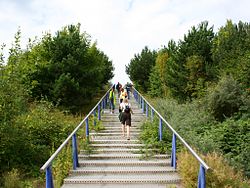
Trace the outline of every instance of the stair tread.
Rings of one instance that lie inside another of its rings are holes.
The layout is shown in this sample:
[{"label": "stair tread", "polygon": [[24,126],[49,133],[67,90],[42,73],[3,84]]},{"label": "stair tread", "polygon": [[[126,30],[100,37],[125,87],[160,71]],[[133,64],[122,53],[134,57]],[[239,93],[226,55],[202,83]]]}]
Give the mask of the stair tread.
[{"label": "stair tread", "polygon": [[102,182],[106,181],[113,182],[125,181],[130,182],[159,182],[157,183],[164,182],[169,182],[167,181],[175,182],[180,180],[180,178],[178,174],[176,173],[169,174],[162,173],[158,174],[137,174],[139,175],[133,174],[128,174],[125,176],[122,174],[113,174],[109,175],[103,174],[95,174],[87,175],[75,174],[64,179],[65,182],[70,181],[80,181],[85,182],[86,180],[91,181]]},{"label": "stair tread", "polygon": [[[172,184],[167,184],[169,185],[163,184],[156,184],[158,183],[153,184],[147,183],[148,184],[140,183],[118,183],[120,184],[114,183],[116,184],[108,183],[87,183],[83,185],[88,188],[118,188],[116,187],[123,188],[181,188],[181,186],[180,185]],[[80,184],[65,184],[61,187],[64,188],[82,188],[82,185]]]},{"label": "stair tread", "polygon": [[[145,155],[143,154],[136,154],[132,153],[122,154],[111,153],[105,154],[101,153],[103,154],[89,154],[91,155],[80,154],[77,156],[82,157],[91,157],[89,158],[94,157],[141,157]],[[157,158],[168,158],[171,156],[164,154],[157,154],[159,155],[155,155],[152,157]]]},{"label": "stair tread", "polygon": [[78,167],[77,170],[73,170],[71,171],[72,173],[76,172],[80,172],[97,171],[103,172],[114,171],[159,171],[172,172],[176,172],[176,171],[173,167],[167,166],[97,166],[88,166],[84,167]]}]

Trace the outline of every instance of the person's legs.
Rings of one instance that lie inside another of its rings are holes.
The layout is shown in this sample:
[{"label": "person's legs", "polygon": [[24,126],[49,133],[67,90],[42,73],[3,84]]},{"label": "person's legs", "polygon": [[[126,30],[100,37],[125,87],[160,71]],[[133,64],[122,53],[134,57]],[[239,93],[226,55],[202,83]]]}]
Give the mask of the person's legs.
[{"label": "person's legs", "polygon": [[125,137],[125,126],[126,125],[122,124],[122,136]]},{"label": "person's legs", "polygon": [[131,119],[131,114],[129,113],[127,113],[126,125],[127,129],[127,140],[130,140],[130,133]]},{"label": "person's legs", "polygon": [[130,140],[130,126],[128,125],[126,125],[127,129],[127,140]]},{"label": "person's legs", "polygon": [[114,113],[114,101],[113,98],[110,102],[110,113]]},{"label": "person's legs", "polygon": [[121,111],[122,115],[121,113],[121,118],[122,122],[121,120],[122,126],[122,134],[124,138],[125,136],[125,128],[126,114],[122,112]]}]

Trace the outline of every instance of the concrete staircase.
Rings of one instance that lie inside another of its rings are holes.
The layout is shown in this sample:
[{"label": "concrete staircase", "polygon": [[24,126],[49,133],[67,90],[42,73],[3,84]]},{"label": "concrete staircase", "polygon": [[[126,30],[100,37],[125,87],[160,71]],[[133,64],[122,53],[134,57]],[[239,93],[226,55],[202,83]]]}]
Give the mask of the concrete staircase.
[{"label": "concrete staircase", "polygon": [[104,110],[104,114],[102,116],[102,122],[105,127],[105,130],[98,132],[90,133],[91,145],[92,150],[90,154],[86,154],[85,151],[80,151],[79,158],[79,166],[76,170],[72,170],[67,178],[64,179],[63,188],[78,188],[82,187],[91,188],[114,188],[118,187],[129,188],[135,187],[140,188],[163,188],[170,187],[168,188],[180,187],[180,178],[177,172],[170,165],[170,156],[160,154],[150,157],[150,159],[144,157],[144,145],[139,142],[138,138],[141,124],[146,118],[141,109],[139,109],[137,104],[133,97],[130,100],[134,113],[132,116],[132,123],[130,140],[126,140],[126,138],[122,137],[121,129],[121,125],[118,119],[118,110],[116,109],[114,114],[110,114],[110,110]]}]

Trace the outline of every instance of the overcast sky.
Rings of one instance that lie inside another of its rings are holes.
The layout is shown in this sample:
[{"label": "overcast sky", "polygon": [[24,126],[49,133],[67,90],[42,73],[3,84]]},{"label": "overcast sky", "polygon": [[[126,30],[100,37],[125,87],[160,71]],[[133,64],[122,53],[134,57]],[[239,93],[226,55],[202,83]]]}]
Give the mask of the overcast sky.
[{"label": "overcast sky", "polygon": [[0,44],[5,43],[8,49],[14,40],[14,35],[17,31],[18,27],[20,26],[22,34],[21,42],[24,49],[28,42],[28,38],[34,39],[35,36],[41,38],[44,32],[50,31],[53,34],[64,26],[71,24],[81,23],[81,30],[86,32],[91,35],[91,40],[97,42],[99,48],[112,60],[115,67],[115,76],[112,81],[124,83],[128,81],[128,77],[125,72],[125,67],[134,56],[134,54],[140,53],[143,48],[147,45],[151,50],[156,50],[167,44],[170,39],[174,39],[176,42],[184,36],[192,26],[196,26],[201,22],[207,20],[210,26],[214,26],[214,31],[217,32],[219,27],[224,26],[227,19],[231,19],[235,24],[240,20],[244,22],[250,22],[250,15],[249,11],[250,5],[250,0],[153,0],[0,0]]}]

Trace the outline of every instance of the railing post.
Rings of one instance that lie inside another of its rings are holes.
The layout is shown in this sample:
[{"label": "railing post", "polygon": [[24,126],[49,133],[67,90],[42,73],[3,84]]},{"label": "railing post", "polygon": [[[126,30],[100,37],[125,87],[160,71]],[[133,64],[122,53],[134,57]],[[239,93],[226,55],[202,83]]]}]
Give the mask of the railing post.
[{"label": "railing post", "polygon": [[[104,109],[105,109],[104,100],[102,100],[102,109]],[[103,111],[104,111],[105,110],[103,110]]]},{"label": "railing post", "polygon": [[162,119],[160,117],[159,122],[159,140],[162,141]]},{"label": "railing post", "polygon": [[146,102],[146,117],[148,117],[148,104]]},{"label": "railing post", "polygon": [[51,166],[49,166],[46,170],[46,188],[54,188],[52,174]]},{"label": "railing post", "polygon": [[198,178],[198,188],[206,188],[206,180],[205,173],[205,169],[200,163],[200,168]]},{"label": "railing post", "polygon": [[98,120],[101,120],[101,107],[99,102],[98,107]]},{"label": "railing post", "polygon": [[86,131],[86,137],[89,137],[89,122],[87,117],[85,121]]},{"label": "railing post", "polygon": [[151,120],[153,123],[154,115],[154,111],[155,110],[151,109]]},{"label": "railing post", "polygon": [[142,113],[144,113],[144,100],[142,98],[142,103],[141,107],[142,109]]},{"label": "railing post", "polygon": [[173,132],[172,142],[172,146],[171,159],[171,166],[175,168],[173,169],[176,169],[176,136]]},{"label": "railing post", "polygon": [[105,101],[104,108],[106,109],[107,108],[107,104],[108,96],[106,95],[104,99]]},{"label": "railing post", "polygon": [[95,127],[96,125],[96,110],[94,110],[93,113],[94,117],[93,118],[93,123]]},{"label": "railing post", "polygon": [[76,134],[75,133],[72,137],[72,145],[73,159],[73,170],[76,170],[77,167],[79,167],[78,159],[77,144],[76,138]]}]

